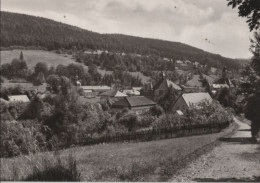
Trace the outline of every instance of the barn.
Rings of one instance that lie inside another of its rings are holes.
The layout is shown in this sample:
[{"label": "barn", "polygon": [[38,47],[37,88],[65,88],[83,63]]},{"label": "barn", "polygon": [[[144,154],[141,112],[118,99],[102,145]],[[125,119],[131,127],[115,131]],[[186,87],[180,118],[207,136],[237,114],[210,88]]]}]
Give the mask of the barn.
[{"label": "barn", "polygon": [[182,111],[191,107],[191,105],[197,105],[202,102],[205,101],[212,102],[212,100],[211,96],[207,93],[202,92],[200,93],[187,93],[183,94],[178,98],[173,107],[173,110],[174,112],[178,110]]}]

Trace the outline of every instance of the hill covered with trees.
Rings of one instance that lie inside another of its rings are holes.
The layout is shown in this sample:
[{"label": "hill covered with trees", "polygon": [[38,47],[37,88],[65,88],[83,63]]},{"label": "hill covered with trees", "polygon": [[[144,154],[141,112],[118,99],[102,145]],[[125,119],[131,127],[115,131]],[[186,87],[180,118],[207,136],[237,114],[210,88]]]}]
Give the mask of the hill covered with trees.
[{"label": "hill covered with trees", "polygon": [[130,36],[118,34],[101,34],[82,29],[77,27],[40,17],[32,16],[21,14],[6,12],[1,12],[1,47],[8,47],[16,45],[23,46],[35,46],[44,47],[49,50],[53,50],[61,48],[71,49],[76,48],[80,50],[85,49],[91,49],[96,50],[98,49],[119,52],[133,53],[145,55],[155,55],[175,59],[186,59],[199,62],[203,64],[207,63],[212,66],[219,67],[225,66],[237,69],[241,64],[241,60],[232,59],[223,57],[217,54],[213,54],[191,46],[182,43],[153,39]]}]

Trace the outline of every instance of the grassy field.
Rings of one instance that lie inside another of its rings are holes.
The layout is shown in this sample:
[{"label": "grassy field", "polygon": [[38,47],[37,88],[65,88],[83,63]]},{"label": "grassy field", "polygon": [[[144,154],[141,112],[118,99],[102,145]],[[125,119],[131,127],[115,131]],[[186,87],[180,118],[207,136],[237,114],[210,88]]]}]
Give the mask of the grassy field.
[{"label": "grassy field", "polygon": [[[76,147],[60,151],[60,158],[65,161],[69,154],[72,154],[77,161],[77,168],[81,173],[81,181],[167,181],[167,178],[174,174],[176,166],[181,167],[180,163],[175,163],[196,150],[214,142],[220,137],[231,133],[233,129],[233,125],[219,133],[213,134],[187,137],[162,140],[147,142],[102,144],[80,147]],[[40,167],[42,164],[42,159],[49,159],[54,162],[54,152],[46,152],[34,155],[24,156],[8,159],[1,159],[1,174],[2,180],[13,180],[14,174],[17,176],[16,180],[20,180],[32,174],[34,165]]]},{"label": "grassy field", "polygon": [[[56,67],[56,66],[60,64],[67,65],[71,63],[76,63],[72,58],[72,56],[70,55],[58,54],[51,52],[40,50],[22,50],[23,54],[24,56],[24,60],[26,61],[27,65],[29,68],[33,68],[38,62],[46,62],[49,67],[52,66]],[[18,59],[20,55],[20,52],[21,50],[9,50],[7,51],[1,51],[1,64],[8,63],[10,63],[13,59],[17,58]]]}]

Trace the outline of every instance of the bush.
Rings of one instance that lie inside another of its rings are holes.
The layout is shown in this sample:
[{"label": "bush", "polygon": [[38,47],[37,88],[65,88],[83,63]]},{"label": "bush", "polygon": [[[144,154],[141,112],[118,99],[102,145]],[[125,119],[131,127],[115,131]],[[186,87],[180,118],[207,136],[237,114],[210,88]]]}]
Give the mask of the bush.
[{"label": "bush", "polygon": [[12,121],[1,121],[1,144],[0,157],[9,157],[16,156],[20,154],[27,154],[34,153],[40,151],[45,150],[45,148],[44,144],[46,141],[45,136],[42,134],[41,129],[41,125],[36,121],[32,121],[26,120],[28,121],[18,121],[20,122]]},{"label": "bush", "polygon": [[157,116],[157,117],[161,116],[164,112],[163,108],[161,107],[162,106],[156,105],[150,108],[150,112],[153,116]]},{"label": "bush", "polygon": [[154,127],[152,128],[169,128],[180,127],[183,123],[184,125],[184,122],[181,117],[177,116],[179,115],[171,114],[167,114],[163,115],[159,118],[153,122],[152,126]]},{"label": "bush", "polygon": [[163,115],[156,120],[155,120],[153,124],[152,123],[153,128],[165,128],[180,127],[184,125],[189,126],[191,126],[203,124],[220,124],[228,122],[231,122],[233,118],[232,116],[232,112],[228,109],[223,108],[217,101],[213,101],[212,103],[204,102],[201,103],[197,106],[192,106],[188,109],[184,111],[184,116],[180,116],[176,114],[167,114]]},{"label": "bush", "polygon": [[142,115],[138,121],[138,127],[150,127],[157,118],[158,117],[153,116],[149,113]]},{"label": "bush", "polygon": [[133,131],[136,126],[137,126],[138,122],[138,118],[136,114],[132,112],[128,112],[119,119],[119,123],[124,125],[128,130],[129,132]]}]

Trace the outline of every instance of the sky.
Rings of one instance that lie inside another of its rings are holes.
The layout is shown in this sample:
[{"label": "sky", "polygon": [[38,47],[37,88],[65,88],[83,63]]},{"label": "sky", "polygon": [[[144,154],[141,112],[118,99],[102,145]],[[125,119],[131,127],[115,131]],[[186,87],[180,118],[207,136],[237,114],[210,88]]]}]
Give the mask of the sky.
[{"label": "sky", "polygon": [[160,39],[184,43],[201,49],[227,57],[234,58],[248,58],[252,56],[249,50],[250,40],[253,34],[250,32],[245,18],[238,17],[238,10],[227,6],[227,0],[1,0],[1,11],[6,11],[33,15],[47,18],[79,27],[96,32],[103,33],[117,33],[143,37]]}]

